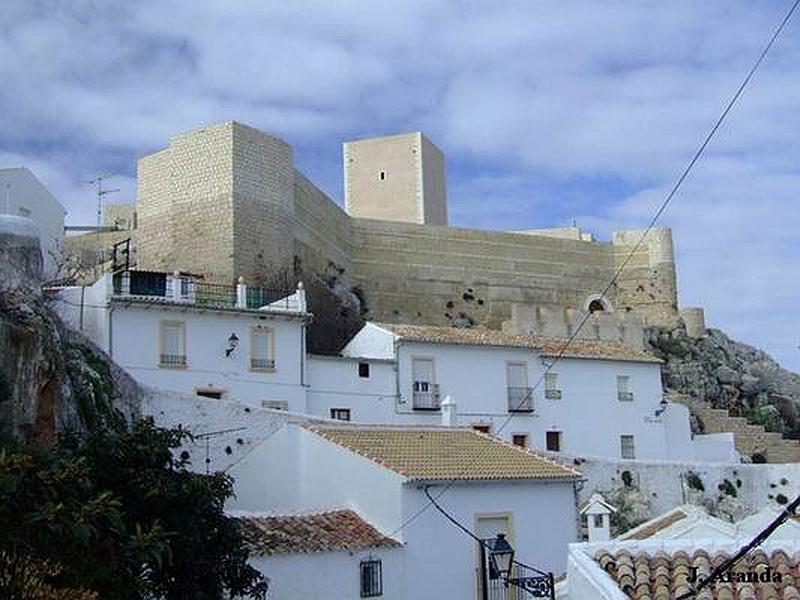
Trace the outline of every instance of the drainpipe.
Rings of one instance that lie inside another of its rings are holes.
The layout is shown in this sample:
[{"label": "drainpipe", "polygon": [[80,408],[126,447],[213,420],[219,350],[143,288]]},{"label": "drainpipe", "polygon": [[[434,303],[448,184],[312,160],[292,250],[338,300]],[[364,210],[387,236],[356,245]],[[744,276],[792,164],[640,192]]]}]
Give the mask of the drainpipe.
[{"label": "drainpipe", "polygon": [[396,337],[393,341],[393,348],[395,360],[395,409],[396,413],[399,413],[399,405],[401,400],[400,389],[400,366],[399,351],[401,344],[401,339]]},{"label": "drainpipe", "polygon": [[113,358],[113,310],[114,306],[109,303],[108,308],[108,351],[109,357]]}]

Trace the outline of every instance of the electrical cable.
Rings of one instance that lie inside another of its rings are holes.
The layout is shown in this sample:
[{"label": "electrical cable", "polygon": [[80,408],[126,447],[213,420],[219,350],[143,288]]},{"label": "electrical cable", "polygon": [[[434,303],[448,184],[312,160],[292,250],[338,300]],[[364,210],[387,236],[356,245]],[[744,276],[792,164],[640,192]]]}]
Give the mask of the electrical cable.
[{"label": "electrical cable", "polygon": [[[598,296],[602,300],[616,283],[621,274],[671,202],[721,126],[773,46],[779,36],[800,4],[800,0],[795,0],[788,12],[774,32],[732,97],[727,102],[724,109],[704,138],[702,142],[679,176],[635,245],[627,254],[609,282]],[[591,316],[591,312],[587,310],[572,333],[564,343],[531,389],[531,396],[554,366],[564,355],[566,351]],[[416,520],[430,508],[432,502],[428,502],[424,506],[402,522],[388,537],[392,537]],[[455,483],[456,479],[450,479],[437,496],[439,499]],[[496,431],[495,436],[503,431],[513,418],[511,413]],[[528,399],[523,397],[518,406],[521,406]]]},{"label": "electrical cable", "polygon": [[800,506],[800,495],[791,503],[763,530],[758,534],[747,544],[740,549],[737,553],[711,572],[708,577],[703,579],[694,589],[679,596],[677,600],[683,600],[695,596],[705,588],[711,585],[727,572],[731,570],[735,565],[751,551],[763,543],[776,530],[790,518],[795,516],[798,506]]}]

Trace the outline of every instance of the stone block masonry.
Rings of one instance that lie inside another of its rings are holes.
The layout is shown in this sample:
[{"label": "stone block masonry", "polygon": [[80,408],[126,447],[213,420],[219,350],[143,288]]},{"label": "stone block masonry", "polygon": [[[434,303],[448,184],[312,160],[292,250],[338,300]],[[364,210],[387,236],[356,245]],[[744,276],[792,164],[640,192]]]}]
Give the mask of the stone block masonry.
[{"label": "stone block masonry", "polygon": [[[406,199],[401,188],[396,188],[397,201],[411,211],[408,218],[389,220],[391,210],[379,219],[357,218],[345,212],[293,167],[292,148],[274,137],[233,121],[173,136],[168,148],[139,159],[138,239],[140,268],[190,271],[224,283],[243,275],[248,281],[267,281],[279,274],[316,278],[358,291],[369,319],[436,324],[479,324],[499,329],[512,319],[512,313],[534,315],[530,320],[548,324],[545,331],[568,333],[569,323],[588,307],[591,297],[603,289],[642,234],[638,231],[616,232],[612,243],[601,243],[583,235],[548,235],[544,232],[509,233],[455,228],[428,223],[446,220],[445,186],[432,175],[444,173],[444,160],[431,151],[428,180],[424,157],[420,158],[422,169],[413,170],[413,161],[405,165],[422,179],[410,181]],[[598,336],[624,339],[626,323],[671,325],[678,318],[676,276],[670,230],[653,230],[633,256],[606,301],[605,310],[627,315],[625,322],[598,321],[594,330]],[[419,206],[419,192],[428,189],[432,198],[442,197],[442,205]],[[376,151],[359,158],[367,162],[380,156],[381,140],[362,145]],[[390,156],[404,136],[391,136]],[[418,134],[411,134],[411,140],[421,139],[421,152],[430,143]],[[344,159],[353,158],[354,145]],[[363,201],[368,191],[358,192]]]}]

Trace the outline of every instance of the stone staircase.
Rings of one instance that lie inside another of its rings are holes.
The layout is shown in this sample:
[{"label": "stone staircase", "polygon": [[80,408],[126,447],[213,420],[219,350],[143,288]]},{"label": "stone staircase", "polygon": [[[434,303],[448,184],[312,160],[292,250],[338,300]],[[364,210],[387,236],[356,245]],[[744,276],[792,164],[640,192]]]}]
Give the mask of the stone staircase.
[{"label": "stone staircase", "polygon": [[712,408],[700,401],[685,395],[673,393],[669,395],[669,400],[686,405],[699,419],[703,423],[706,433],[716,433],[733,432],[736,450],[743,456],[751,456],[756,453],[762,454],[769,463],[791,463],[800,462],[800,441],[786,439],[779,433],[766,431],[763,426],[750,424],[744,417],[731,416],[727,410]]}]

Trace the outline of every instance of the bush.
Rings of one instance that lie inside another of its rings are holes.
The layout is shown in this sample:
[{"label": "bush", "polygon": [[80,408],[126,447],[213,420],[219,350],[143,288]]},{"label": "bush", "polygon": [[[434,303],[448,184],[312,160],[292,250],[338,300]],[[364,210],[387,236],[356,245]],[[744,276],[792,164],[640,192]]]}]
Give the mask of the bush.
[{"label": "bush", "polygon": [[729,496],[733,497],[737,497],[738,493],[735,485],[728,480],[729,479],[724,479],[723,482],[718,485],[718,489],[723,493]]},{"label": "bush", "polygon": [[698,474],[693,471],[686,472],[686,481],[689,488],[702,492],[704,492],[705,488],[701,478]]},{"label": "bush", "polygon": [[633,481],[633,477],[631,472],[627,470],[626,470],[622,472],[621,477],[623,484],[627,487],[632,487]]},{"label": "bush", "polygon": [[788,502],[788,498],[784,495],[780,493],[776,495],[775,500],[778,504],[783,505],[787,504]]}]

